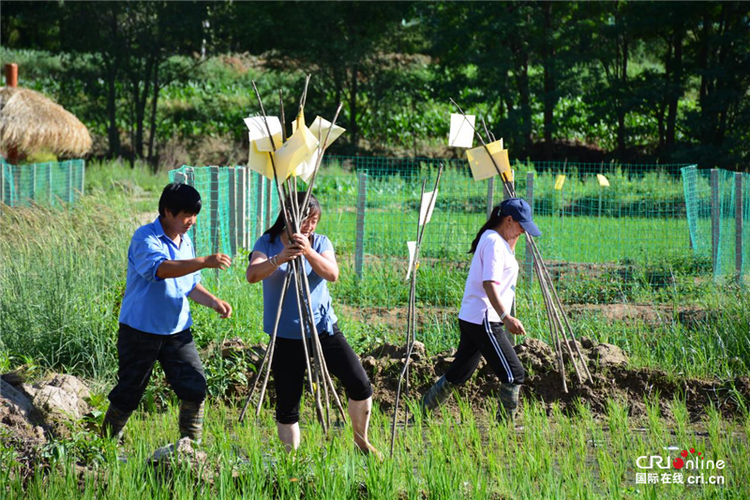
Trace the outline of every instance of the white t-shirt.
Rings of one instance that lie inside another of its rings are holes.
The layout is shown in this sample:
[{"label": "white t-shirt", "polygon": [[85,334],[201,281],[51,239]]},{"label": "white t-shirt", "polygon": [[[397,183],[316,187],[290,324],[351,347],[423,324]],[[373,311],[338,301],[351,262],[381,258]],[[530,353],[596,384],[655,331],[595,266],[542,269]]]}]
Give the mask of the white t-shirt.
[{"label": "white t-shirt", "polygon": [[500,322],[500,316],[493,308],[483,287],[483,281],[495,281],[499,290],[501,304],[505,311],[509,312],[513,302],[519,269],[519,265],[509,244],[495,230],[486,230],[481,236],[472,260],[459,314],[459,319],[476,324],[482,324],[486,313],[490,322]]}]

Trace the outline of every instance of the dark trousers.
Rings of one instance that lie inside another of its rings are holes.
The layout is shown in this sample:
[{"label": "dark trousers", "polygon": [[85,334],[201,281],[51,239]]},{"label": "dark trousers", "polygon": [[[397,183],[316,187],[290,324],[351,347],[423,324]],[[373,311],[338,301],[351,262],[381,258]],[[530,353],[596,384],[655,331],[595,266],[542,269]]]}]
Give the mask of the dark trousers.
[{"label": "dark trousers", "polygon": [[111,403],[120,410],[130,412],[136,409],[148,384],[155,362],[159,361],[170,385],[181,400],[198,403],[205,399],[206,391],[206,377],[190,329],[171,335],[157,335],[143,332],[121,323],[117,343],[119,363],[118,382],[108,396]]},{"label": "dark trousers", "polygon": [[504,333],[502,323],[490,322],[486,320],[480,325],[459,320],[461,338],[454,361],[445,374],[446,380],[453,384],[463,384],[469,379],[476,369],[481,355],[485,358],[495,373],[503,383],[511,383],[520,384],[524,383],[525,371],[513,348]]},{"label": "dark trousers", "polygon": [[[272,364],[272,370],[277,394],[276,413],[277,422],[283,424],[293,424],[299,421],[300,401],[304,387],[304,377],[306,370],[305,352],[301,340],[277,338]],[[358,357],[335,324],[333,336],[323,332],[319,337],[324,357],[329,373],[341,381],[345,388],[348,398],[357,401],[365,400],[372,396],[373,391],[366,373]]]}]

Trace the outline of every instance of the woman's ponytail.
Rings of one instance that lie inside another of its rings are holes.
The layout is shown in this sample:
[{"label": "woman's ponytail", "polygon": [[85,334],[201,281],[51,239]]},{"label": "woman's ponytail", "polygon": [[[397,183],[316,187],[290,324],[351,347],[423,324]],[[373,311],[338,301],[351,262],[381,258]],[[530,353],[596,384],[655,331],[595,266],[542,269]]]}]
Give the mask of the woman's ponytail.
[{"label": "woman's ponytail", "polygon": [[467,253],[471,254],[475,252],[480,239],[483,233],[487,230],[497,226],[503,219],[506,215],[503,214],[500,205],[496,205],[493,209],[489,218],[486,222],[481,228],[472,242],[470,250]]}]

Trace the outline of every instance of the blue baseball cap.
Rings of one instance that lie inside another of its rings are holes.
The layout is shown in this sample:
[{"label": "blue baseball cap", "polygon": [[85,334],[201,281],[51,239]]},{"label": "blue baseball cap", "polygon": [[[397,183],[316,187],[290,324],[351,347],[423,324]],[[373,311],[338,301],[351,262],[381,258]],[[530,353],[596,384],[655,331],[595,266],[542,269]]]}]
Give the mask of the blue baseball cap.
[{"label": "blue baseball cap", "polygon": [[527,233],[533,237],[537,237],[541,235],[541,232],[532,219],[532,213],[531,208],[527,202],[521,198],[510,198],[500,203],[500,208],[503,215],[509,215],[522,226],[526,233]]}]

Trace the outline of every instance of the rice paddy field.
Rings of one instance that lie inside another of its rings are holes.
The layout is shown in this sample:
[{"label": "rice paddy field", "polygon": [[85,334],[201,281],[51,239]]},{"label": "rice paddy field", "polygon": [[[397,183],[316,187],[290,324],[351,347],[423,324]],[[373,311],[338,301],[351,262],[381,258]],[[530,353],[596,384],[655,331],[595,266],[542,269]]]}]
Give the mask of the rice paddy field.
[{"label": "rice paddy field", "polygon": [[[177,401],[157,368],[141,407],[129,422],[122,445],[99,438],[97,431],[115,375],[117,319],[125,282],[127,247],[134,228],[155,216],[157,199],[168,177],[111,163],[87,167],[87,193],[74,208],[3,208],[0,223],[0,373],[21,372],[32,381],[54,372],[75,375],[89,385],[91,412],[36,447],[8,425],[0,425],[0,496],[7,498],[161,498],[168,499],[209,498],[750,498],[750,465],[745,455],[750,434],[750,293],[731,279],[713,280],[708,259],[691,253],[686,221],[676,213],[661,217],[612,212],[628,193],[658,188],[665,200],[673,200],[681,194],[679,179],[654,176],[629,181],[630,191],[606,194],[599,215],[597,187],[583,182],[575,189],[588,189],[589,208],[556,202],[552,176],[539,175],[536,192],[543,212],[536,220],[546,235],[539,241],[578,337],[619,347],[627,357],[626,367],[597,365],[597,385],[592,390],[574,385],[568,398],[541,391],[545,367],[527,366],[532,381],[524,391],[518,426],[495,422],[497,382],[481,373],[440,412],[399,427],[393,457],[388,456],[392,407],[390,382],[397,377],[398,357],[387,367],[374,355],[386,345],[403,345],[406,321],[405,242],[416,229],[416,210],[390,207],[387,198],[368,197],[365,269],[360,279],[354,272],[355,191],[343,168],[322,181],[317,192],[325,211],[319,230],[334,240],[342,269],[340,281],[330,286],[343,332],[361,357],[375,356],[371,373],[375,392],[371,441],[387,455],[383,461],[356,452],[349,424],[336,425],[326,436],[316,421],[307,395],[302,416],[302,447],[288,456],[276,438],[272,407],[267,402],[258,419],[237,422],[246,387],[254,374],[251,358],[221,354],[229,340],[249,347],[263,344],[261,289],[245,282],[246,251],[236,256],[232,268],[222,273],[204,272],[204,285],[235,307],[233,318],[224,322],[208,309],[193,306],[194,332],[210,385],[204,437],[193,462],[155,468],[145,462],[155,449],[177,440]],[[456,317],[469,264],[465,250],[483,219],[486,190],[467,193],[465,185],[447,177],[440,200],[454,207],[447,213],[437,212],[427,231],[418,284],[418,339],[425,344],[425,356],[406,401],[412,408],[458,340]],[[550,342],[543,302],[536,282],[520,278],[516,312],[532,338]],[[373,192],[399,192],[396,178],[372,180]],[[682,456],[686,464],[681,470],[669,465]],[[480,200],[468,207],[457,203],[461,200]]]}]

